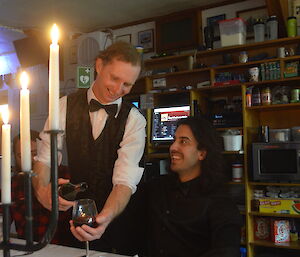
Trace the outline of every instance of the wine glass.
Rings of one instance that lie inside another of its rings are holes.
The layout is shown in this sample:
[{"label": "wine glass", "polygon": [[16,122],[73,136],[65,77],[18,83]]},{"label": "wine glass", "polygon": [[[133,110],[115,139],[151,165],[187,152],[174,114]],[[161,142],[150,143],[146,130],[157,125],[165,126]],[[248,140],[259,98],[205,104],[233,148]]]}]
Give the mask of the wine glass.
[{"label": "wine glass", "polygon": [[[96,215],[98,214],[96,205],[94,200],[90,199],[80,199],[75,201],[75,204],[73,208],[72,217],[73,223],[75,227],[83,225],[87,225],[91,227],[97,227],[96,219]],[[86,241],[86,257],[90,256],[89,255],[89,241]]]}]

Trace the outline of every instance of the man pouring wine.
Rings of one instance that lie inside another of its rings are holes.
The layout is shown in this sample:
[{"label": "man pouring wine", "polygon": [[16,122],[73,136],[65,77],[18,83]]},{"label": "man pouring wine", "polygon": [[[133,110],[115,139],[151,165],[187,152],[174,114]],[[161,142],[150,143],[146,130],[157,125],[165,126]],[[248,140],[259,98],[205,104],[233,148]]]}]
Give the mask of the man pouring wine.
[{"label": "man pouring wine", "polygon": [[[97,250],[123,253],[118,248],[118,242],[119,230],[112,221],[124,210],[143,174],[143,168],[138,166],[144,150],[145,140],[145,129],[146,123],[145,119],[134,106],[126,102],[121,98],[130,92],[139,74],[141,67],[141,56],[132,45],[124,42],[116,42],[99,54],[95,64],[97,75],[92,87],[87,90],[82,89],[60,100],[60,129],[65,132],[58,137],[58,146],[61,150],[64,141],[66,142],[68,157],[68,164],[71,174],[71,182],[77,184],[86,181],[89,187],[85,192],[77,195],[81,198],[90,198],[95,200],[99,211],[96,217],[97,227],[93,228],[85,225],[76,227],[70,221],[72,234],[80,241],[92,241],[100,238],[94,245]],[[34,170],[37,175],[33,181],[35,193],[41,204],[46,208],[51,209],[50,170],[50,163],[49,134],[42,132],[40,136],[42,140]],[[73,206],[73,202],[65,200],[59,197],[59,209],[64,212]],[[48,120],[44,126],[44,131],[48,130]]]}]

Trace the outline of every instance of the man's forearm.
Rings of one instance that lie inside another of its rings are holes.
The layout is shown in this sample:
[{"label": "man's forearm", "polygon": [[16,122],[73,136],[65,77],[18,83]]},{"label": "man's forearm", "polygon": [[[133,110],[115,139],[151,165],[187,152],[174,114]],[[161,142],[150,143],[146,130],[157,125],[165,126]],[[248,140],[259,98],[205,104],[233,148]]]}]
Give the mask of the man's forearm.
[{"label": "man's forearm", "polygon": [[127,205],[129,201],[132,194],[132,190],[127,186],[119,184],[114,186],[101,212],[101,213],[109,217],[110,221],[111,221],[123,211]]},{"label": "man's forearm", "polygon": [[43,163],[38,161],[34,163],[34,165],[33,169],[36,176],[34,176],[32,181],[34,189],[36,190],[40,187],[43,186],[47,186],[50,182],[50,168]]}]

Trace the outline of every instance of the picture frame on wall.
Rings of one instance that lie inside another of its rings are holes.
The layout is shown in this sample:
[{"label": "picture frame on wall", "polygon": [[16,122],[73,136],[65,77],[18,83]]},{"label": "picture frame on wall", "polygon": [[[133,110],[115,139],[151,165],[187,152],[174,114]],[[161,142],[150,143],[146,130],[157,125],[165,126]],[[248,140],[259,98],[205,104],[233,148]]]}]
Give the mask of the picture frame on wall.
[{"label": "picture frame on wall", "polygon": [[116,36],[116,41],[123,41],[129,43],[131,43],[131,34],[126,34],[124,35]]},{"label": "picture frame on wall", "polygon": [[216,41],[220,40],[220,36],[219,21],[227,19],[226,18],[226,14],[220,14],[222,15],[218,15],[210,17],[207,18],[207,26],[212,26],[213,28],[214,36],[213,40]]},{"label": "picture frame on wall", "polygon": [[145,53],[154,51],[154,40],[153,36],[154,34],[153,29],[150,29],[146,30],[138,32],[138,45],[142,47],[143,47],[144,54]]},{"label": "picture frame on wall", "polygon": [[238,11],[236,12],[236,16],[245,20],[246,24],[247,38],[248,39],[254,38],[254,25],[257,19],[261,19],[264,21],[266,21],[268,17],[268,13],[267,8],[266,6],[260,6],[262,7],[258,7],[244,10]]}]

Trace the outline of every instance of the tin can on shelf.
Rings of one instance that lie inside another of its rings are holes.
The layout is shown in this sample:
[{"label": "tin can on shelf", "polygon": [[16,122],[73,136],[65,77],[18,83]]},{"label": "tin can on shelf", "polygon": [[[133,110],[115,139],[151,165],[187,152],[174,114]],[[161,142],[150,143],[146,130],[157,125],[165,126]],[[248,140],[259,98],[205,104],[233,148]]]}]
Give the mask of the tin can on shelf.
[{"label": "tin can on shelf", "polygon": [[267,88],[263,88],[261,92],[261,99],[262,105],[270,105],[271,103],[271,91],[269,87],[265,87]]},{"label": "tin can on shelf", "polygon": [[243,164],[241,163],[233,163],[232,166],[232,181],[235,182],[242,182],[243,174]]}]

